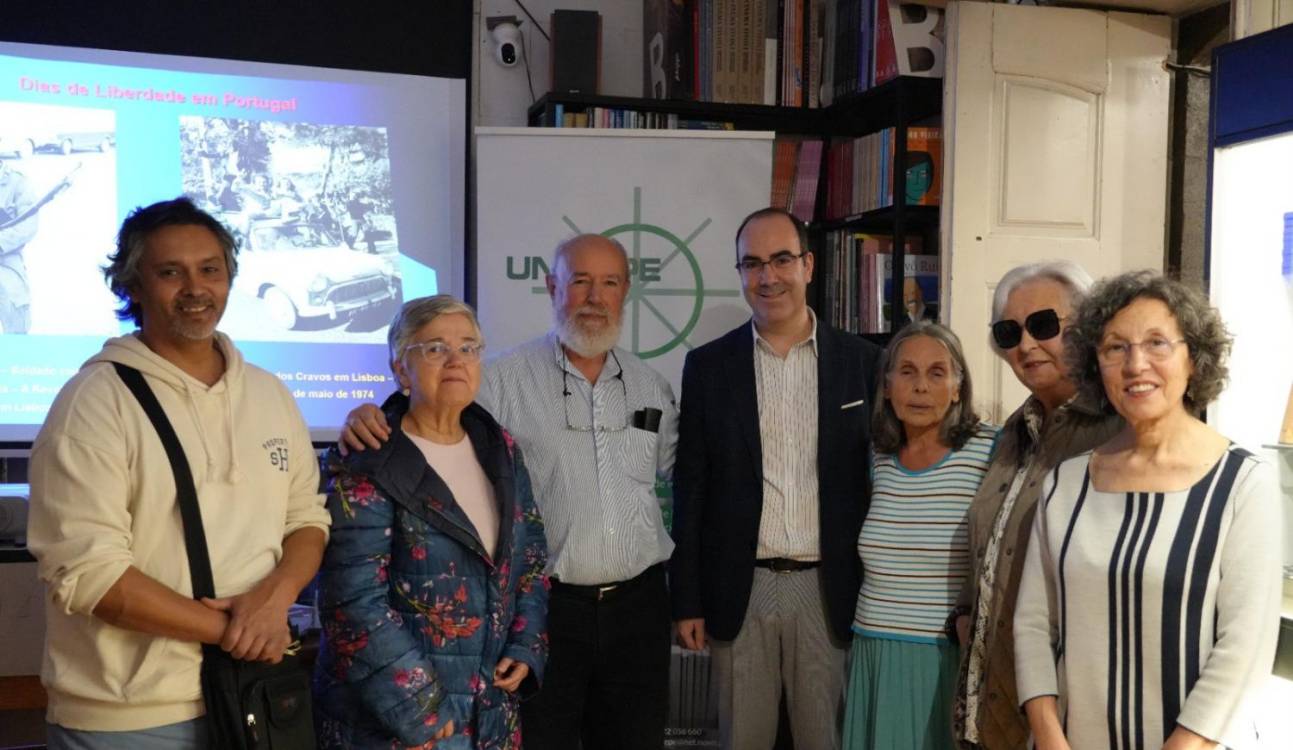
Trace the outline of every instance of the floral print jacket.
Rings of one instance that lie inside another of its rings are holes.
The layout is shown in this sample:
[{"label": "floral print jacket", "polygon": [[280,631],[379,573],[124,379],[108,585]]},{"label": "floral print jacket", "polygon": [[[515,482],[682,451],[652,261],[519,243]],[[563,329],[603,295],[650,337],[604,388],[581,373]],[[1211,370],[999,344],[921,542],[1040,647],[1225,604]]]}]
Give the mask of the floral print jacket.
[{"label": "floral print jacket", "polygon": [[[334,523],[321,570],[320,607],[324,631],[315,673],[315,710],[320,747],[353,748],[429,747],[434,734],[452,720],[454,735],[434,742],[435,750],[520,749],[519,698],[538,689],[546,659],[547,580],[544,574],[547,553],[542,524],[519,448],[484,409],[474,404],[463,412],[462,422],[499,505],[499,530],[495,557],[491,559],[449,489],[399,427],[406,401],[393,398],[386,407],[393,434],[382,449],[357,452],[343,459],[334,450],[329,455],[328,507]],[[530,673],[516,694],[493,686],[493,669],[503,656],[529,665]]]}]

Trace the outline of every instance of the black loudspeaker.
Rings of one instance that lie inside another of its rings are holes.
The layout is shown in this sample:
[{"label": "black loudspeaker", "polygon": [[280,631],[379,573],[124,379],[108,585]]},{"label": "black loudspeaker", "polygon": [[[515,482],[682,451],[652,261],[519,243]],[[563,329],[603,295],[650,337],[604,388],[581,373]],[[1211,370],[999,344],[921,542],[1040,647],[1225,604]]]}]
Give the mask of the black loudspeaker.
[{"label": "black loudspeaker", "polygon": [[551,15],[551,88],[552,92],[591,94],[598,93],[600,77],[601,25],[600,15],[597,11],[555,10]]}]

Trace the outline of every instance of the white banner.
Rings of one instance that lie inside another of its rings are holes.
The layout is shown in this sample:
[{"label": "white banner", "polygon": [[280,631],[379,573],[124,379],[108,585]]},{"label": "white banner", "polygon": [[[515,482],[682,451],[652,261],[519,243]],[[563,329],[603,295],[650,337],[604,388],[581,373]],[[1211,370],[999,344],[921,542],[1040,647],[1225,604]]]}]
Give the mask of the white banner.
[{"label": "white banner", "polygon": [[735,268],[734,234],[744,216],[769,204],[773,134],[769,132],[528,128],[477,128],[476,133],[477,201],[477,310],[490,352],[494,355],[549,330],[553,314],[543,281],[556,243],[577,233],[599,233],[622,242],[630,255],[633,277],[625,312],[621,346],[637,353],[672,383],[677,396],[685,352],[722,334],[749,318]]}]

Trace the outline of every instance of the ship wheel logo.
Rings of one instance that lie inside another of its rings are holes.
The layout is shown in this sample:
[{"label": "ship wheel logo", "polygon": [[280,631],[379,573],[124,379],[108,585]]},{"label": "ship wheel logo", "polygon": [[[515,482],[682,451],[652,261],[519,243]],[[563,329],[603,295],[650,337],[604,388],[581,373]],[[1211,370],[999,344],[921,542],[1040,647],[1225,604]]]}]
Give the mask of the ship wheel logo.
[{"label": "ship wheel logo", "polygon": [[[633,193],[633,215],[631,221],[609,227],[596,233],[620,242],[628,251],[632,281],[626,304],[625,333],[629,336],[628,348],[644,360],[661,356],[680,346],[690,349],[694,346],[688,339],[699,321],[707,298],[740,296],[738,289],[714,289],[706,287],[701,267],[691,246],[712,224],[709,217],[684,236],[642,219],[641,187],[635,187]],[[562,222],[576,233],[591,232],[567,215],[562,215]],[[532,287],[534,293],[547,295],[546,286]]]}]

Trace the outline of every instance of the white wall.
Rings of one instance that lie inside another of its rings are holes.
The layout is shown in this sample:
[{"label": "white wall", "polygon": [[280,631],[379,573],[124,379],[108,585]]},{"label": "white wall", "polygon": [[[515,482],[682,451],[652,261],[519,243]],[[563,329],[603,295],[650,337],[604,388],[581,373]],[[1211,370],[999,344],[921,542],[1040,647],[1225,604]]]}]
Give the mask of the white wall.
[{"label": "white wall", "polygon": [[[473,83],[474,123],[483,126],[526,126],[526,111],[531,102],[524,64],[505,69],[493,57],[493,42],[484,19],[493,16],[515,16],[523,22],[520,28],[527,51],[535,97],[542,96],[550,87],[549,62],[549,42],[539,33],[514,0],[476,0],[476,37],[478,41]],[[521,0],[549,34],[550,13],[554,10],[597,10],[602,16],[602,29],[600,94],[637,97],[642,95],[642,48],[643,0]]]}]

